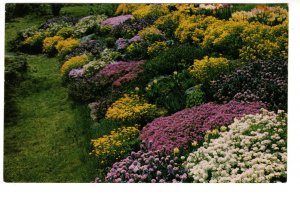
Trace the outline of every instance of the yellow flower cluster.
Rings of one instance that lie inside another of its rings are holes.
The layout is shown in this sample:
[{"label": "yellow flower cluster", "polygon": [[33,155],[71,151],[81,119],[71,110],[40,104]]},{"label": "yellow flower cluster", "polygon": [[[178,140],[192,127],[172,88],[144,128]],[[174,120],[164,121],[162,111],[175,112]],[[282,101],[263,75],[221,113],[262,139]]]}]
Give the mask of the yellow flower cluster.
[{"label": "yellow flower cluster", "polygon": [[156,41],[147,48],[147,52],[149,56],[153,56],[158,55],[158,54],[166,49],[167,49],[167,43],[164,41]]},{"label": "yellow flower cluster", "polygon": [[64,40],[64,38],[60,36],[55,36],[53,37],[48,37],[44,39],[43,44],[43,52],[48,53],[49,53],[53,51],[54,48],[55,50],[55,45],[60,41]]},{"label": "yellow flower cluster", "polygon": [[141,99],[138,95],[132,95],[124,94],[124,96],[112,104],[108,109],[105,116],[106,118],[111,119],[126,121],[132,121],[139,120],[154,113],[157,109],[156,105],[151,104],[147,103]]},{"label": "yellow flower cluster", "polygon": [[175,11],[165,15],[161,16],[154,22],[154,26],[168,34],[172,36],[179,23],[181,17],[182,17],[186,16],[177,11]]},{"label": "yellow flower cluster", "polygon": [[192,41],[195,43],[201,43],[205,34],[205,31],[210,25],[219,21],[221,21],[216,18],[211,16],[205,17],[198,15],[193,15],[191,16],[181,17],[181,19],[178,27],[175,32],[175,36],[183,43],[183,42]]},{"label": "yellow flower cluster", "polygon": [[245,27],[249,26],[249,24],[250,23],[241,21],[242,22],[226,21],[219,21],[210,25],[209,25],[205,32],[202,45],[205,48],[212,48],[210,47],[216,48],[220,48],[225,47],[229,48],[234,49],[234,50],[243,43],[237,42],[240,37],[240,35],[243,31]]},{"label": "yellow flower cluster", "polygon": [[75,47],[79,46],[80,42],[78,39],[70,38],[68,38],[68,39],[60,41],[59,41],[55,47],[57,50],[59,55],[63,55],[67,53],[72,51]]},{"label": "yellow flower cluster", "polygon": [[82,66],[88,62],[89,61],[89,57],[85,54],[82,55],[78,56],[76,56],[71,58],[65,62],[64,63],[60,69],[60,72],[63,77],[64,75],[73,68],[77,68]]},{"label": "yellow flower cluster", "polygon": [[118,8],[117,8],[115,13],[116,15],[127,14],[131,13],[136,10],[140,7],[145,6],[144,4],[119,4]]},{"label": "yellow flower cluster", "polygon": [[250,11],[242,11],[233,13],[232,16],[231,20],[236,21],[241,21],[258,22],[269,25],[275,25],[280,24],[286,20],[288,19],[288,11],[278,6],[274,7],[262,6],[260,6]]},{"label": "yellow flower cluster", "polygon": [[74,32],[74,28],[72,27],[64,27],[60,29],[56,34],[58,36],[62,36],[60,37],[66,38],[71,37],[71,36]]},{"label": "yellow flower cluster", "polygon": [[100,165],[107,165],[112,163],[124,157],[137,145],[139,141],[138,137],[140,132],[137,127],[139,126],[137,125],[133,127],[122,127],[111,131],[109,135],[107,135],[100,137],[101,138],[91,140],[91,142],[93,149],[91,153],[92,154],[98,157],[100,161]]},{"label": "yellow flower cluster", "polygon": [[288,31],[287,22],[283,22],[285,23],[275,26],[268,26],[257,23],[256,24],[252,24],[246,27],[241,35],[242,40],[243,42],[243,46],[240,50],[240,54],[239,55],[242,60],[246,61],[258,59],[269,59],[273,57],[279,57],[284,59],[288,59]]},{"label": "yellow flower cluster", "polygon": [[49,33],[47,32],[37,32],[35,33],[31,36],[26,38],[23,42],[24,45],[34,46],[35,45],[39,45],[41,42],[42,44],[42,42],[45,37],[49,35]]},{"label": "yellow flower cluster", "polygon": [[175,6],[176,8],[179,12],[188,13],[190,14],[195,12],[200,8],[195,7],[195,4],[176,4]]},{"label": "yellow flower cluster", "polygon": [[163,37],[163,35],[161,31],[154,26],[149,26],[151,27],[147,27],[139,31],[138,34],[140,37],[147,41],[151,41],[159,39]]},{"label": "yellow flower cluster", "polygon": [[191,74],[191,75],[200,80],[203,80],[207,78],[213,78],[213,77],[229,67],[229,62],[230,61],[225,58],[219,57],[221,58],[216,58],[205,56],[203,59],[199,60],[195,60],[193,65],[188,69]]},{"label": "yellow flower cluster", "polygon": [[132,12],[134,18],[139,19],[146,18],[152,16],[160,16],[165,15],[169,13],[168,5],[166,4],[151,4],[147,5],[141,6],[139,8]]}]

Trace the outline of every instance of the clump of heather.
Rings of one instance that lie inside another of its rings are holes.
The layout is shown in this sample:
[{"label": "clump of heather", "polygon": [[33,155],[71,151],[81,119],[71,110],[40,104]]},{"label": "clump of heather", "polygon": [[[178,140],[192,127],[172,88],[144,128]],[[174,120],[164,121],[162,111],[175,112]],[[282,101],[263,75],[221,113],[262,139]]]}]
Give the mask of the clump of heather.
[{"label": "clump of heather", "polygon": [[282,111],[278,111],[278,114],[263,109],[260,113],[253,115],[247,115],[238,120],[237,118],[229,127],[229,131],[219,132],[220,137],[212,140],[208,143],[205,142],[197,151],[190,153],[184,165],[188,172],[195,182],[207,182],[211,183],[222,182],[242,182],[251,183],[282,182],[286,182],[287,170],[287,115]]},{"label": "clump of heather", "polygon": [[180,148],[187,149],[192,142],[202,140],[205,131],[224,125],[227,125],[233,122],[234,118],[239,118],[246,114],[255,114],[265,105],[260,102],[244,103],[233,101],[229,102],[229,103],[221,105],[212,103],[208,103],[195,107],[189,109],[185,109],[170,116],[157,118],[142,129],[140,137],[143,142],[148,146],[149,150],[155,151],[164,149],[168,152],[172,152],[176,148]]},{"label": "clump of heather", "polygon": [[114,17],[109,18],[101,22],[101,25],[112,25],[110,26],[114,27],[118,26],[122,24],[126,21],[131,19],[132,17],[133,16],[129,14],[127,15],[122,15]]},{"label": "clump of heather", "polygon": [[99,72],[99,74],[105,77],[114,79],[113,85],[116,86],[121,86],[122,83],[128,82],[133,80],[137,78],[139,73],[143,72],[143,68],[141,65],[145,62],[142,60],[140,61],[127,61],[129,62],[123,61],[117,61],[110,64],[109,64]]},{"label": "clump of heather", "polygon": [[230,74],[224,75],[222,76],[211,85],[211,89],[214,100],[222,103],[227,102],[233,99],[240,101],[261,101],[267,104],[267,107],[272,110],[276,110],[280,109],[287,110],[287,83],[288,79],[287,70],[288,66],[287,61],[273,59],[271,60],[257,60],[246,64],[240,67],[236,70]]},{"label": "clump of heather", "polygon": [[105,182],[125,183],[123,182],[132,183],[139,183],[143,182],[150,183],[185,182],[189,179],[185,170],[181,165],[182,161],[177,157],[171,155],[167,155],[165,151],[147,151],[142,143],[141,150],[137,152],[133,152],[126,158],[121,161],[114,164],[111,169],[107,174],[105,178]]}]

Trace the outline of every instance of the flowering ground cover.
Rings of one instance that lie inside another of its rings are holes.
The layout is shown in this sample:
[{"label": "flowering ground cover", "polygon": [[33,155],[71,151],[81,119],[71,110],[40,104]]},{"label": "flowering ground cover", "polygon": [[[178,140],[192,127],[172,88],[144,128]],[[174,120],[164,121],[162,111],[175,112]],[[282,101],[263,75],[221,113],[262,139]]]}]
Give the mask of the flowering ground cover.
[{"label": "flowering ground cover", "polygon": [[[76,145],[83,145],[83,156],[79,159],[89,173],[89,181],[96,182],[130,183],[201,182],[241,182],[246,183],[287,182],[287,122],[288,42],[288,11],[286,5],[263,5],[209,4],[133,4],[103,5],[102,10],[94,4],[95,9],[79,17],[63,16],[45,20],[38,26],[23,29],[9,42],[13,52],[19,52],[32,54],[29,58],[41,57],[50,63],[45,65],[52,68],[47,75],[56,77],[52,82],[69,97],[62,101],[71,103],[73,108],[80,106],[91,113],[76,114],[80,120],[81,130],[69,129],[56,120],[52,120],[56,128],[65,128],[66,133],[75,133],[74,142],[83,138],[87,140]],[[5,175],[9,181],[29,181],[29,179],[13,179],[12,171],[7,166]],[[59,103],[48,103],[40,99],[41,104],[44,102],[56,110]],[[63,142],[64,137],[61,133],[57,133],[55,127],[51,127],[54,136],[60,135]],[[73,148],[66,139],[66,154]],[[35,64],[37,70],[42,69],[43,61]],[[14,142],[11,135],[6,141]],[[41,150],[39,156],[49,152]],[[71,116],[72,110],[68,110],[67,117]],[[44,181],[41,177],[35,181]],[[79,182],[84,179],[72,179]],[[45,91],[52,88],[44,87]]]}]

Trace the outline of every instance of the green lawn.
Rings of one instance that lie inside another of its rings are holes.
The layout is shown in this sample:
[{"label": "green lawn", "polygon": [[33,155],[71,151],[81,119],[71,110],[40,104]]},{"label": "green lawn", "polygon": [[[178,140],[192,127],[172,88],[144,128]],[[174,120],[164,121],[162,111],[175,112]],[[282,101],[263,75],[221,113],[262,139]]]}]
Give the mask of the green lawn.
[{"label": "green lawn", "polygon": [[[9,182],[88,182],[94,179],[97,174],[97,163],[95,159],[89,155],[89,143],[94,131],[98,129],[98,124],[92,123],[89,117],[89,112],[86,105],[73,104],[68,98],[67,88],[62,86],[58,70],[59,63],[57,58],[49,58],[43,55],[25,55],[27,58],[29,69],[25,80],[22,82],[17,90],[17,103],[19,110],[16,122],[12,125],[7,126],[4,130],[4,181]],[[42,18],[27,17],[19,18],[7,24],[6,25],[6,48],[8,42],[15,36],[17,30],[24,29],[33,25],[37,25],[45,19]]]}]

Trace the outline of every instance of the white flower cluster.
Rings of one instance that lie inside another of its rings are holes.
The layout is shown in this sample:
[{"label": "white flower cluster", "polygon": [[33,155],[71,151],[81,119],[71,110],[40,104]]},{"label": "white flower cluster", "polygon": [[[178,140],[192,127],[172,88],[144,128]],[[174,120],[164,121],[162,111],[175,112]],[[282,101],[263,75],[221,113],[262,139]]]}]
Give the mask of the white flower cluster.
[{"label": "white flower cluster", "polygon": [[83,35],[89,30],[95,27],[99,26],[99,25],[102,21],[106,19],[106,16],[102,15],[93,15],[82,18],[78,22],[75,26],[75,30],[74,35],[77,37],[79,37]]},{"label": "white flower cluster", "polygon": [[83,73],[86,77],[90,77],[94,75],[95,73],[103,68],[107,65],[113,62],[115,57],[117,57],[119,53],[110,49],[105,48],[100,54],[100,55],[99,59],[92,61],[91,61],[87,64],[83,66]]},{"label": "white flower cluster", "polygon": [[223,182],[253,182],[257,183],[274,182],[281,182],[286,180],[287,160],[287,115],[282,110],[277,113],[271,112],[262,109],[261,113],[254,115],[247,115],[239,120],[235,119],[233,123],[229,127],[229,132],[220,132],[220,137],[216,139],[212,139],[209,143],[205,142],[198,150],[190,154],[183,166],[188,170],[189,175],[194,179],[194,182],[208,182],[212,183]]}]

